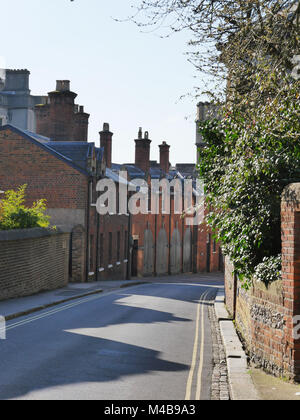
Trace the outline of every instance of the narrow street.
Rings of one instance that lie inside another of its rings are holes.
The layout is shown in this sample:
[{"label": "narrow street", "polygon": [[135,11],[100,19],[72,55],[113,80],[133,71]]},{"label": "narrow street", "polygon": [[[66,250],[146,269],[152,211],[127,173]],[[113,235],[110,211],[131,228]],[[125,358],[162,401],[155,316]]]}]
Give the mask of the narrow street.
[{"label": "narrow street", "polygon": [[207,400],[211,398],[211,388],[213,368],[213,355],[211,326],[208,313],[218,289],[222,284],[221,277],[176,276],[172,278],[163,278],[146,284],[86,297],[7,322],[7,339],[0,342],[0,399],[70,399],[125,400]]}]

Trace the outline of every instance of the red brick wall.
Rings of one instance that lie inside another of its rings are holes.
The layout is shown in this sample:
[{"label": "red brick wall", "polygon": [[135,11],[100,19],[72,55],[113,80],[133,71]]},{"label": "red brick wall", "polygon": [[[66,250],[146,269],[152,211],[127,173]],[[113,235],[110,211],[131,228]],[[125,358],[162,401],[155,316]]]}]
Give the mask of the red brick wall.
[{"label": "red brick wall", "polygon": [[41,135],[48,137],[56,141],[77,141],[86,142],[88,138],[88,128],[89,114],[85,113],[82,108],[79,112],[75,112],[75,106],[74,101],[77,95],[75,93],[68,91],[58,92],[57,91],[49,93],[49,103],[46,105],[39,105],[35,107],[36,119],[36,132]]},{"label": "red brick wall", "polygon": [[285,189],[282,202],[282,241],[283,263],[282,276],[284,301],[288,334],[287,345],[292,357],[294,365],[294,376],[300,381],[300,339],[294,339],[292,331],[294,326],[293,321],[293,317],[300,315],[300,184],[293,184]]},{"label": "red brick wall", "polygon": [[[158,238],[158,235],[163,226],[166,231],[169,245],[170,246],[171,241],[174,230],[177,228],[179,231],[181,239],[181,249],[182,253],[180,262],[181,272],[183,269],[183,240],[185,231],[187,227],[186,223],[186,219],[183,219],[181,214],[174,214],[174,205],[172,199],[171,206],[171,214],[159,214],[155,216],[151,214],[145,215],[141,214],[133,216],[132,227],[132,234],[138,241],[139,248],[138,253],[138,275],[143,277],[144,263],[144,234],[146,229],[149,228],[153,234],[154,244],[154,258],[156,261],[155,254],[157,252],[157,243],[155,246],[155,238]],[[207,229],[206,225],[202,224],[203,225],[191,226],[192,236],[192,269],[195,273],[207,271],[207,242],[208,234],[212,233]],[[209,252],[210,272],[216,272],[220,270],[220,260],[219,255],[221,251],[220,246],[216,243],[214,249],[212,234],[211,237],[211,243]],[[170,270],[170,256],[169,254],[168,262],[169,272]],[[155,273],[155,261],[154,264],[153,276]]]},{"label": "red brick wall", "polygon": [[[27,184],[26,197],[27,205],[31,205],[35,201],[39,199],[47,199],[47,209],[79,209],[85,212],[87,207],[88,181],[87,176],[83,174],[46,150],[10,129],[0,131],[0,182],[1,190],[16,189],[21,185]],[[81,233],[81,240],[82,246],[79,250],[78,243],[77,232],[74,236],[78,245],[74,245],[72,277],[72,281],[85,281],[86,276],[85,233]],[[86,226],[86,220],[84,220],[84,224],[82,228],[85,232]]]},{"label": "red brick wall", "polygon": [[86,209],[87,185],[87,177],[69,165],[47,151],[18,134],[8,129],[0,132],[0,185],[2,190],[15,189],[24,184],[28,185],[26,194],[29,204],[38,199],[43,198],[47,198],[47,208]]}]

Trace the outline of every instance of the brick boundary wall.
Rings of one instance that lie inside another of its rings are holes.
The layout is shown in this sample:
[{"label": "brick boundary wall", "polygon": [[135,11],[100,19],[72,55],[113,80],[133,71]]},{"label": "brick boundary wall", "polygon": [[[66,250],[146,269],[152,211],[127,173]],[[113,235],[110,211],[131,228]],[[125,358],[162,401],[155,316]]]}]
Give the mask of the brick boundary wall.
[{"label": "brick boundary wall", "polygon": [[227,256],[225,264],[225,285],[227,309],[234,317],[248,354],[252,362],[257,366],[274,375],[300,381],[300,340],[294,338],[293,330],[295,326],[294,317],[300,315],[300,184],[292,184],[284,190],[282,197],[282,255],[283,261],[282,278],[268,286],[261,283],[255,283],[249,292],[242,289],[239,283],[235,287],[234,282],[233,266]]},{"label": "brick boundary wall", "polygon": [[32,295],[42,291],[51,290],[67,286],[69,278],[69,253],[70,233],[65,229],[59,229],[55,231],[39,228],[31,229],[7,231],[0,231],[0,300]]}]

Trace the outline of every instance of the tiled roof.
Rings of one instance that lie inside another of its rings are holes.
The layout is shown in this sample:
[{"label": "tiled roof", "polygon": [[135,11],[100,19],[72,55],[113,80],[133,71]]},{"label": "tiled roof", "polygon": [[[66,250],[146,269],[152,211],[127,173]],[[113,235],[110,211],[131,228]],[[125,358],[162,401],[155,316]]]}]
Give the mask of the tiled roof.
[{"label": "tiled roof", "polygon": [[82,168],[86,170],[87,159],[90,149],[93,143],[81,142],[49,142],[45,145],[53,150],[70,159],[73,163]]},{"label": "tiled roof", "polygon": [[136,178],[144,178],[145,176],[145,172],[141,170],[141,169],[136,166],[132,164],[125,164],[124,166],[127,170],[131,179]]}]

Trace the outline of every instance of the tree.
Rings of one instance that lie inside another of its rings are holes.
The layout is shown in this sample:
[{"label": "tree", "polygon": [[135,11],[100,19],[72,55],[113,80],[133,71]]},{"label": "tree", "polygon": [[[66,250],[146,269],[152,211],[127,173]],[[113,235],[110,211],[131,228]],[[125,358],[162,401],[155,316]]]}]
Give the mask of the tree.
[{"label": "tree", "polygon": [[299,56],[299,31],[300,1],[266,0],[219,1],[215,0],[143,0],[134,19],[139,26],[150,25],[160,28],[167,19],[174,18],[170,25],[171,31],[190,30],[193,36],[190,45],[196,48],[191,57],[198,70],[212,74],[217,83],[224,80],[223,91],[213,89],[209,92],[219,110],[219,119],[210,118],[199,126],[206,146],[200,151],[199,172],[205,183],[206,200],[209,210],[206,221],[213,229],[217,239],[221,241],[224,252],[233,261],[236,272],[247,287],[253,279],[268,282],[279,278],[281,263],[280,205],[283,188],[291,182],[300,180],[300,86],[296,60]]},{"label": "tree", "polygon": [[[262,75],[266,76],[274,71],[278,72],[282,68],[291,71],[295,68],[295,54],[300,51],[299,42],[300,0],[295,0],[160,0],[141,0],[136,12],[132,19],[139,27],[150,27],[161,29],[166,27],[173,32],[187,30],[191,32],[190,46],[194,48],[190,53],[190,59],[199,71],[212,75],[216,83],[213,89],[209,93],[213,95],[222,93],[218,88],[216,92],[216,87],[221,81],[226,82],[226,88],[222,100],[235,97],[235,103],[241,99],[236,90],[242,95],[250,87],[258,94],[257,84],[262,82]],[[257,80],[258,67],[261,74]],[[227,83],[230,74],[231,83]],[[221,101],[220,97],[216,98]]]}]

